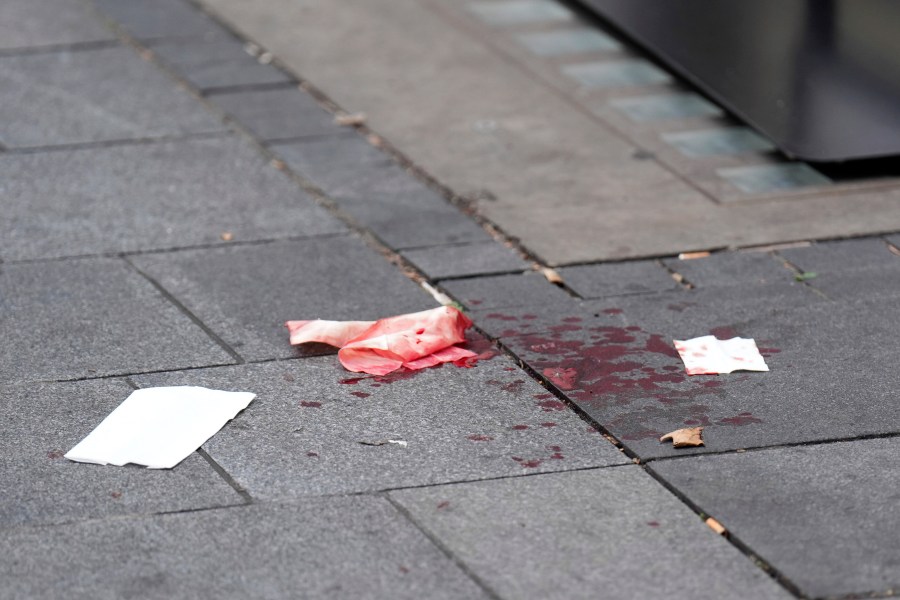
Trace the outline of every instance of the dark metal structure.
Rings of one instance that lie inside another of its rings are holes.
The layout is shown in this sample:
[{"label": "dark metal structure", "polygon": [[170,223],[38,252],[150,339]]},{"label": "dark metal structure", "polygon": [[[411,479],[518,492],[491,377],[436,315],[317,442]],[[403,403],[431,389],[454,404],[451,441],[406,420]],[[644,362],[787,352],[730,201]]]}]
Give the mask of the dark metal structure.
[{"label": "dark metal structure", "polygon": [[900,155],[900,0],[582,0],[582,2],[658,59],[771,140],[788,156],[810,161],[839,161]]}]

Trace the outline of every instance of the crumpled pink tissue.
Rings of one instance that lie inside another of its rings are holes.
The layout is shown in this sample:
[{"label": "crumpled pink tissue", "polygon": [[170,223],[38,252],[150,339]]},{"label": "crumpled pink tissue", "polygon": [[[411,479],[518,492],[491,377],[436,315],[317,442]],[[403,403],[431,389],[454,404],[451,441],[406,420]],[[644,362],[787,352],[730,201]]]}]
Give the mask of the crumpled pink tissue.
[{"label": "crumpled pink tissue", "polygon": [[718,340],[713,334],[684,341],[674,340],[675,347],[683,361],[688,375],[730,373],[737,370],[760,371],[770,371],[753,339],[736,337],[728,340]]},{"label": "crumpled pink tissue", "polygon": [[323,320],[289,321],[285,324],[290,332],[290,344],[295,345],[311,342],[320,342],[340,348],[338,355],[341,364],[350,371],[381,375],[395,371],[403,367],[414,370],[477,356],[474,352],[453,345],[465,341],[465,330],[472,326],[472,321],[456,308],[444,306],[433,309],[386,318],[375,321],[331,321]]}]

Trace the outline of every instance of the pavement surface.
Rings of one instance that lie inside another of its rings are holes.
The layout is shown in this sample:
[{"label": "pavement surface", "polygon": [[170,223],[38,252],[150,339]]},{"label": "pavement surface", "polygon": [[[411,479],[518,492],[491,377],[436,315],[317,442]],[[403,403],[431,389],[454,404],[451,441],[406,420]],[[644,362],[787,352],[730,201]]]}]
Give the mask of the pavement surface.
[{"label": "pavement surface", "polygon": [[[785,157],[571,7],[546,0],[319,2],[203,0],[6,0],[0,11],[0,385],[0,598],[862,598],[900,595],[900,409],[896,363],[900,316],[900,190],[890,177],[837,181]],[[64,455],[136,388],[190,384],[258,394],[249,407],[174,469],[70,463]],[[327,345],[290,346],[283,322],[290,319],[366,320],[438,306],[437,290],[457,301],[476,323],[465,344],[486,356],[472,368],[444,367],[373,377],[347,373]],[[755,337],[771,371],[687,377],[671,340],[707,335]],[[677,449],[657,441],[664,432],[703,425],[705,446]],[[334,116],[362,110],[369,120],[341,127]]]}]

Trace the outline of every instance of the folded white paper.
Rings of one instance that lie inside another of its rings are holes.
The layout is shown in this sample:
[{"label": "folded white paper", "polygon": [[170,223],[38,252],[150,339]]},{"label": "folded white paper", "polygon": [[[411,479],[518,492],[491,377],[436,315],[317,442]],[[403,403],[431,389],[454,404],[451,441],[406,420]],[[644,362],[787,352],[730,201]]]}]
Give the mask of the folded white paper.
[{"label": "folded white paper", "polygon": [[99,424],[91,433],[65,455],[68,460],[85,463],[123,465],[130,463],[145,465],[150,468],[172,468],[202,445],[250,403],[255,397],[254,393],[219,391],[201,387],[182,386],[139,389],[134,392]]},{"label": "folded white paper", "polygon": [[760,371],[765,371],[769,370],[753,339],[736,337],[728,340],[718,340],[714,335],[709,335],[684,341],[674,340],[674,344],[685,365],[687,375],[729,373],[739,370]]}]

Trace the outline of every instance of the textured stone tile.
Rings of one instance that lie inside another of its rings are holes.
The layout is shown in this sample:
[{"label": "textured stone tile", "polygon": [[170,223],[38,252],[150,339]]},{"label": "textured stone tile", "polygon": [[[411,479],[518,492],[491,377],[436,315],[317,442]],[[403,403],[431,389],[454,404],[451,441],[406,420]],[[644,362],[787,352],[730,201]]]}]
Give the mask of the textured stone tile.
[{"label": "textured stone tile", "polygon": [[876,299],[900,298],[900,268],[874,269],[848,270],[818,274],[814,278],[806,280],[806,284],[812,288],[820,291],[830,299],[854,302],[858,301],[865,302]]},{"label": "textured stone tile", "polygon": [[622,49],[621,44],[610,36],[598,30],[590,29],[567,29],[555,31],[527,33],[516,36],[517,40],[535,55],[545,57],[553,57],[592,52],[605,51],[618,51]]},{"label": "textured stone tile", "polygon": [[5,0],[0,6],[0,48],[6,49],[100,41],[114,39],[112,32],[107,29],[88,11],[86,3],[70,0]]},{"label": "textured stone tile", "polygon": [[187,93],[177,88],[172,80],[148,62],[141,60],[131,48],[114,47],[70,52],[0,57],[0,142],[9,147],[37,146],[223,131],[225,126]]},{"label": "textured stone tile", "polygon": [[808,247],[779,250],[778,254],[803,271],[822,273],[873,268],[895,268],[900,266],[900,257],[892,254],[882,238],[864,238],[831,242],[816,243]]},{"label": "textured stone tile", "polygon": [[842,597],[846,594],[880,592],[897,588],[900,583],[900,567],[896,560],[900,550],[900,540],[895,532],[900,528],[896,491],[900,485],[896,456],[900,448],[900,438],[890,438],[767,450],[739,454],[701,457],[653,463],[651,467],[699,506],[718,520],[734,535],[796,585],[809,597]]},{"label": "textured stone tile", "polygon": [[0,542],[0,574],[10,598],[57,597],[62,589],[68,598],[236,599],[305,597],[466,599],[487,597],[460,569],[383,499],[368,497],[311,499],[298,506],[255,506],[126,519],[109,519],[49,528],[21,529],[6,533]]},{"label": "textured stone tile", "polygon": [[697,287],[705,287],[729,285],[762,285],[780,283],[793,286],[795,272],[785,267],[781,261],[768,253],[756,252],[721,252],[702,258],[685,260],[667,259],[663,262],[672,270],[684,276],[686,280]]},{"label": "textured stone tile", "polygon": [[246,91],[212,95],[211,100],[263,140],[268,140],[332,134],[339,134],[344,130],[333,122],[334,117],[317,103],[308,93],[295,87],[279,89]]},{"label": "textured stone tile", "polygon": [[572,20],[575,16],[569,10],[560,4],[551,0],[504,0],[497,2],[472,2],[467,5],[467,9],[487,24],[495,26],[512,26],[536,23]]},{"label": "textured stone tile", "polygon": [[[501,338],[506,346],[642,457],[675,455],[896,432],[900,426],[900,411],[891,398],[900,381],[889,365],[892,341],[900,332],[900,314],[892,301],[847,305],[824,301],[801,286],[731,286],[676,294],[619,298],[616,306],[593,312],[572,313],[552,327],[544,326]],[[735,372],[729,375],[687,376],[671,341],[711,334],[723,339],[739,336],[755,338],[771,371],[764,373]],[[705,448],[675,450],[656,441],[661,434],[683,427],[704,425]],[[606,322],[600,317],[616,309],[622,324]],[[507,324],[514,334],[520,323],[511,319]]]},{"label": "textured stone tile", "polygon": [[[713,533],[694,513],[636,466],[462,484],[392,492],[391,496],[484,582],[502,598],[596,598],[600,589],[603,597],[628,599],[672,597],[704,599],[736,598],[759,599],[792,597],[727,541]],[[689,539],[691,551],[672,551],[683,545]]]},{"label": "textured stone tile", "polygon": [[200,37],[227,36],[228,34],[211,19],[184,0],[92,0],[93,4],[103,13],[119,24],[131,35],[139,39],[145,39],[171,37]]},{"label": "textured stone tile", "polygon": [[520,306],[529,306],[569,302],[571,298],[564,290],[552,284],[540,273],[531,272],[522,274],[452,280],[445,282],[442,287],[465,306],[475,310],[482,310]]},{"label": "textured stone tile", "polygon": [[775,150],[774,145],[748,128],[744,127],[711,129],[671,132],[660,134],[663,140],[684,155],[693,158],[697,158],[722,155],[732,155],[750,153],[770,152]]},{"label": "textured stone tile", "polygon": [[221,237],[227,231],[238,241],[346,232],[344,225],[318,206],[282,173],[270,166],[256,150],[238,138],[224,138],[0,156],[0,255],[5,259],[28,259],[111,252],[173,248],[199,244],[224,243]]},{"label": "textured stone tile", "polygon": [[370,320],[434,307],[434,300],[392,265],[353,236],[339,237],[144,255],[132,258],[135,263],[159,282],[242,356],[251,360],[291,357],[331,350],[324,346],[303,350],[290,347],[284,321],[322,318],[333,320]]},{"label": "textured stone tile", "polygon": [[[138,377],[138,385],[179,385],[183,383],[226,389],[239,387],[259,394],[242,415],[203,446],[254,498],[281,500],[312,495],[353,493],[401,487],[625,463],[628,458],[507,359],[496,357],[466,369],[452,365],[379,377],[347,372],[333,356],[292,361]],[[359,443],[391,440],[405,440],[407,447],[394,444],[371,446]],[[478,352],[487,347],[483,341],[472,345]]]},{"label": "textured stone tile", "polygon": [[61,383],[32,383],[0,386],[0,451],[4,458],[0,466],[0,486],[5,490],[0,499],[0,528],[65,522],[75,520],[241,504],[243,499],[195,452],[173,469],[163,470],[83,464],[69,461],[62,456],[88,434],[134,390],[123,381],[106,379]]},{"label": "textured stone tile", "polygon": [[680,119],[696,117],[714,117],[722,115],[722,111],[716,106],[695,93],[672,93],[668,94],[645,95],[612,99],[609,104],[626,115],[631,120],[640,123],[671,119]]},{"label": "textured stone tile", "polygon": [[220,39],[201,40],[153,45],[153,52],[166,64],[185,78],[195,87],[201,90],[220,87],[288,82],[290,78],[273,66],[262,64],[244,50],[242,43],[235,39]]},{"label": "textured stone tile", "polygon": [[658,292],[676,289],[678,285],[667,270],[654,261],[629,262],[567,267],[559,270],[568,286],[584,298],[599,298],[633,294]]},{"label": "textured stone tile", "polygon": [[0,379],[10,381],[76,378],[231,363],[231,357],[164,297],[147,281],[118,259],[81,259],[55,262],[3,265],[0,271],[0,329],[4,332],[5,342],[0,347]]},{"label": "textured stone tile", "polygon": [[435,279],[526,270],[530,266],[511,249],[495,241],[454,246],[424,248],[404,251],[400,253],[430,277]]},{"label": "textured stone tile", "polygon": [[605,88],[648,85],[670,83],[672,78],[664,71],[647,61],[640,59],[623,60],[585,63],[562,66],[563,73],[571,77],[583,86],[589,88]]},{"label": "textured stone tile", "polygon": [[741,191],[750,194],[761,194],[812,186],[824,186],[831,183],[830,179],[803,163],[787,163],[783,164],[722,168],[717,169],[716,173]]}]

